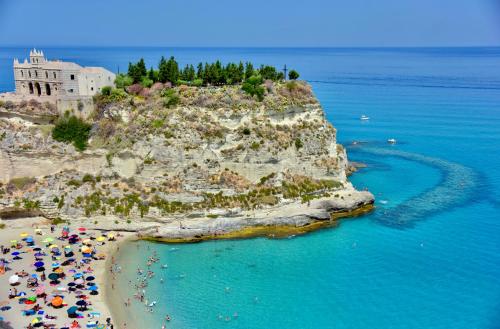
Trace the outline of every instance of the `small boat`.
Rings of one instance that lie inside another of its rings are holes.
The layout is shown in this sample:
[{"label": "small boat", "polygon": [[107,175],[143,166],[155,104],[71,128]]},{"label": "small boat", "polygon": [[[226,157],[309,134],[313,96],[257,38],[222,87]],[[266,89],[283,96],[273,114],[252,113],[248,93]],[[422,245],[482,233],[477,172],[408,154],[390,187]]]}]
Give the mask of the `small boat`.
[{"label": "small boat", "polygon": [[396,144],[397,141],[395,140],[397,139],[391,138],[386,141],[390,144]]},{"label": "small boat", "polygon": [[366,120],[364,121],[371,119],[369,117],[363,114],[362,116],[361,114],[360,120]]}]

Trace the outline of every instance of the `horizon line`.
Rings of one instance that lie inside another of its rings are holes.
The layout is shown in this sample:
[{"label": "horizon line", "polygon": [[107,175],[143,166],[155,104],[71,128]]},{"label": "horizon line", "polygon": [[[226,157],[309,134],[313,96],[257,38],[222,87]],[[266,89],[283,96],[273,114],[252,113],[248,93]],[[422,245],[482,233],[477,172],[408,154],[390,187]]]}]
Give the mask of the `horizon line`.
[{"label": "horizon line", "polygon": [[404,49],[417,49],[446,48],[500,48],[500,45],[449,45],[439,46],[435,45],[405,46],[162,46],[156,45],[152,46],[138,45],[80,45],[73,44],[69,45],[43,45],[29,46],[25,44],[11,45],[0,45],[0,48],[21,48],[25,47],[30,48],[78,48],[164,48],[197,49],[239,49],[243,48],[264,49],[397,49],[395,48]]}]

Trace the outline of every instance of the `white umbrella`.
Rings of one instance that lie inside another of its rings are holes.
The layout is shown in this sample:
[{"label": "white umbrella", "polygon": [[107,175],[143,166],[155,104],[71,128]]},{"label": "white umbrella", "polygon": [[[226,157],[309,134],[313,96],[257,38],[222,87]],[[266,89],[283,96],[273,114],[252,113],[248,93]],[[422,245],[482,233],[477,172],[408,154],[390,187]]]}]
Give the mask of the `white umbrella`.
[{"label": "white umbrella", "polygon": [[9,277],[9,282],[10,284],[14,284],[18,282],[20,278],[19,277],[18,275],[11,275],[13,276]]}]

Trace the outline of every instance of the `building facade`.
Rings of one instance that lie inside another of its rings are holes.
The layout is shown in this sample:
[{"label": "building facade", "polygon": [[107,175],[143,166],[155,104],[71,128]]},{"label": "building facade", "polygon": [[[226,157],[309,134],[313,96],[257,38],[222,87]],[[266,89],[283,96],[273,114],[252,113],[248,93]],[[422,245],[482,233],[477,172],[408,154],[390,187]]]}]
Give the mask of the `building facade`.
[{"label": "building facade", "polygon": [[33,49],[30,53],[29,62],[26,58],[21,64],[18,59],[14,59],[14,72],[16,95],[31,96],[45,96],[66,97],[92,96],[101,91],[104,86],[114,86],[115,74],[101,67],[83,67],[75,63],[59,61],[50,61],[46,59],[43,52]]}]

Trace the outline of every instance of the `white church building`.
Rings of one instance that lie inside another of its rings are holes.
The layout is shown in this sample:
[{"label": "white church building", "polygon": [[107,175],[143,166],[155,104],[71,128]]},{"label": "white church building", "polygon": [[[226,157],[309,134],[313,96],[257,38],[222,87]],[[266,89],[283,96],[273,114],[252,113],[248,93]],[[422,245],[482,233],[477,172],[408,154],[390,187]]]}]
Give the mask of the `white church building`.
[{"label": "white church building", "polygon": [[114,86],[115,74],[101,67],[83,67],[75,63],[59,61],[60,60],[47,60],[44,55],[43,51],[34,49],[30,51],[29,61],[26,59],[22,62],[15,58],[13,64],[15,84],[15,94],[19,96],[37,97],[64,98],[75,98],[96,95],[104,86]]}]

